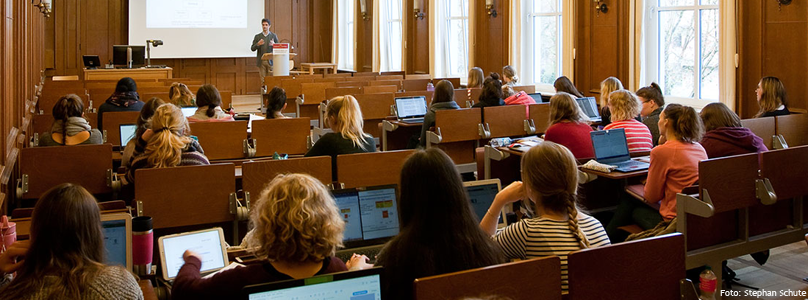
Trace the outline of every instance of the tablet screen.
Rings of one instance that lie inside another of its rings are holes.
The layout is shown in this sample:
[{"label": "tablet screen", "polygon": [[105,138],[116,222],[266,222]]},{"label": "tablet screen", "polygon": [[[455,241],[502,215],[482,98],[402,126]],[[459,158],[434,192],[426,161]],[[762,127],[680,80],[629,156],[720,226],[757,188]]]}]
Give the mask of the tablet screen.
[{"label": "tablet screen", "polygon": [[182,256],[186,250],[191,250],[199,254],[202,258],[201,273],[226,267],[226,263],[224,259],[225,255],[223,252],[222,242],[219,228],[173,236],[169,236],[162,238],[162,246],[165,264],[166,277],[170,279],[176,277],[177,273],[184,263]]}]

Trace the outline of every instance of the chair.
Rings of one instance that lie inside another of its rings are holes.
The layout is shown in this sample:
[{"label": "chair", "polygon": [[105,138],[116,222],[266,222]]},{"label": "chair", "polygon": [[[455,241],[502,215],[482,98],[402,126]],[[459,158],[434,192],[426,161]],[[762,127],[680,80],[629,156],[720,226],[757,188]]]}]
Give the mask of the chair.
[{"label": "chair", "polygon": [[503,137],[520,136],[525,135],[524,118],[525,107],[522,105],[507,105],[505,106],[487,107],[483,108],[483,121],[479,126],[480,135],[483,139]]},{"label": "chair", "polygon": [[680,300],[680,286],[679,281],[685,277],[684,237],[678,233],[667,235],[601,247],[581,250],[571,253],[568,258],[569,290],[569,300],[590,299],[641,299]]},{"label": "chair", "polygon": [[470,172],[476,169],[476,163],[474,159],[474,150],[480,137],[479,135],[478,126],[481,122],[481,109],[477,108],[470,109],[448,110],[440,110],[436,112],[435,127],[434,131],[428,131],[426,136],[427,140],[426,144],[427,148],[438,147],[445,151],[453,160],[456,165],[466,165],[461,168],[461,172],[466,171]]},{"label": "chair", "polygon": [[209,160],[241,159],[246,157],[245,146],[247,135],[247,121],[235,121],[231,122],[190,122],[191,134],[197,136],[200,144],[204,150],[204,153]]},{"label": "chair", "polygon": [[361,110],[364,123],[363,127],[365,132],[375,137],[380,137],[381,133],[379,125],[386,117],[393,115],[391,112],[391,106],[395,105],[394,93],[381,93],[379,94],[363,94],[355,95],[356,98]]},{"label": "chair", "polygon": [[251,138],[253,141],[255,149],[255,156],[260,157],[272,156],[275,153],[283,153],[293,155],[306,153],[311,143],[310,134],[310,120],[307,118],[289,118],[285,119],[276,119],[254,120],[252,123]]},{"label": "chair", "polygon": [[485,296],[497,296],[515,300],[528,299],[562,299],[561,288],[561,273],[560,258],[553,256],[508,263],[486,267],[439,275],[415,279],[414,284],[414,300],[449,299],[460,299]]},{"label": "chair", "polygon": [[329,185],[332,183],[331,156],[320,156],[318,157],[307,157],[293,158],[285,160],[270,160],[245,162],[242,166],[242,184],[245,195],[245,199],[257,200],[261,192],[264,188],[273,178],[279,174],[296,173],[303,173],[308,174],[318,179],[325,185]]},{"label": "chair", "polygon": [[340,188],[347,188],[362,187],[393,184],[399,184],[401,169],[407,158],[415,152],[414,150],[401,150],[394,151],[366,153],[338,155],[336,159],[337,176],[334,180],[340,183]]},{"label": "chair", "polygon": [[232,209],[231,194],[235,192],[235,166],[231,164],[215,164],[200,166],[184,166],[168,168],[144,169],[135,170],[135,200],[136,212],[138,216],[149,216],[153,218],[153,229],[159,229],[217,223],[232,221],[236,219]]},{"label": "chair", "polygon": [[114,148],[115,146],[122,147],[126,145],[121,145],[119,128],[121,124],[135,124],[140,115],[140,111],[127,111],[125,112],[110,112],[104,113],[105,117],[103,120],[103,128],[105,128],[103,132],[106,142],[112,144]]},{"label": "chair", "polygon": [[21,149],[19,160],[20,179],[18,179],[17,192],[17,199],[37,199],[45,192],[54,186],[67,182],[80,185],[93,194],[107,194],[118,190],[118,183],[112,169],[112,147],[109,143],[99,145],[85,145],[25,148]]},{"label": "chair", "polygon": [[789,147],[808,145],[808,114],[792,114],[785,116],[779,116],[775,117],[776,129],[776,133],[783,138]]},{"label": "chair", "polygon": [[426,91],[428,85],[431,81],[428,74],[426,78],[414,79],[410,79],[410,76],[406,76],[408,77],[402,81],[402,87],[404,91]]},{"label": "chair", "polygon": [[764,144],[770,149],[773,149],[773,137],[776,133],[775,118],[756,118],[754,119],[744,119],[740,121],[744,128],[748,128],[756,135],[763,139]]},{"label": "chair", "polygon": [[525,132],[530,135],[535,134],[544,133],[549,126],[550,110],[549,103],[543,103],[539,104],[529,104],[529,114],[530,118],[527,120],[525,120]]},{"label": "chair", "polygon": [[363,87],[363,92],[364,94],[385,93],[394,93],[398,92],[398,86],[394,85],[375,85],[377,86],[369,85],[371,86],[367,86]]}]

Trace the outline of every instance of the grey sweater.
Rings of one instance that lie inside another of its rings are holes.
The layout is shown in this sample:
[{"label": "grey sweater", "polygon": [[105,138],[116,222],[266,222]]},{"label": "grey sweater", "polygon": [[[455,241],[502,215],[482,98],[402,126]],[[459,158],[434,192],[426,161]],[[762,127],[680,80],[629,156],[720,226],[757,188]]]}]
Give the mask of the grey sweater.
[{"label": "grey sweater", "polygon": [[429,109],[425,115],[424,120],[421,131],[420,140],[420,147],[423,148],[426,146],[426,133],[429,129],[431,127],[435,125],[435,112],[439,110],[456,109],[460,109],[459,105],[454,101],[447,102],[432,103]]},{"label": "grey sweater", "polygon": [[[124,299],[142,299],[144,298],[141,290],[133,275],[123,268],[116,266],[108,266],[102,269],[93,282],[84,291],[80,299],[85,300]],[[69,299],[63,295],[56,298],[47,298],[55,285],[60,282],[55,276],[47,276],[45,285],[42,289],[33,291],[22,299],[38,300],[41,299]]]}]

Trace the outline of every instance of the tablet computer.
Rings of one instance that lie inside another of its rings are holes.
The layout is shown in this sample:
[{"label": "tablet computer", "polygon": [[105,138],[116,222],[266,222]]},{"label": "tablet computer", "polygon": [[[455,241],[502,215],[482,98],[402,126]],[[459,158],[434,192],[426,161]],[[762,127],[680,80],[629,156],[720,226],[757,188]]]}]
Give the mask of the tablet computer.
[{"label": "tablet computer", "polygon": [[160,237],[158,240],[163,278],[167,281],[173,281],[184,263],[183,254],[186,250],[191,250],[199,254],[202,259],[202,264],[200,272],[204,275],[215,272],[229,265],[226,249],[226,245],[222,229],[217,227],[208,229],[177,234]]}]

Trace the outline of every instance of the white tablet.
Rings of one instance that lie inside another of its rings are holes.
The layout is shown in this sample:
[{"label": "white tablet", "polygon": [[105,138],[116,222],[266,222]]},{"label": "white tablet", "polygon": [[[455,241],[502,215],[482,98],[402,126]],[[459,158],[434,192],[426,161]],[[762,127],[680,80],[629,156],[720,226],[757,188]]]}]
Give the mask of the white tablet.
[{"label": "white tablet", "polygon": [[183,253],[187,250],[191,250],[199,254],[202,259],[202,264],[200,272],[204,275],[210,273],[215,272],[229,265],[226,249],[226,245],[222,229],[217,227],[209,229],[164,236],[158,239],[163,278],[167,281],[172,281],[177,275],[184,262],[183,257]]},{"label": "white tablet", "polygon": [[[488,180],[469,181],[463,183],[468,195],[473,210],[477,216],[479,222],[485,215],[497,194],[501,189],[501,184],[499,179],[486,179]],[[499,212],[500,216],[497,224],[497,228],[503,228],[507,226],[506,214],[510,211],[506,207]]]}]

